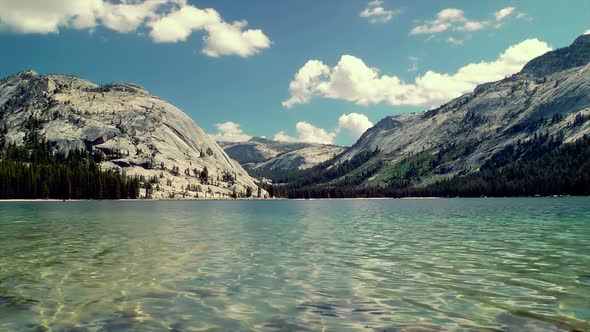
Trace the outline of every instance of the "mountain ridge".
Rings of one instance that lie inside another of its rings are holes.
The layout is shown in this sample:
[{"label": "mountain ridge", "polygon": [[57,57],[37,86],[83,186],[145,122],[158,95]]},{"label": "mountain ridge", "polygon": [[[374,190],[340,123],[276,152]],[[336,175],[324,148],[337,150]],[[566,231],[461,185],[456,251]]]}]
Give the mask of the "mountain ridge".
[{"label": "mountain ridge", "polygon": [[219,142],[228,155],[237,161],[247,170],[257,176],[261,177],[277,171],[293,171],[307,169],[323,162],[342,152],[345,148],[333,145],[299,142],[282,142],[259,137],[254,137],[244,142]]},{"label": "mountain ridge", "polygon": [[[532,140],[536,137],[545,137],[549,140],[559,138],[560,145],[574,143],[590,133],[590,82],[590,36],[581,36],[570,46],[552,51],[532,60],[518,73],[499,81],[481,84],[471,92],[458,97],[440,106],[424,112],[388,116],[369,129],[348,149],[335,158],[306,174],[298,176],[321,180],[313,186],[324,188],[324,192],[340,188],[359,189],[404,187],[411,188],[423,188],[437,182],[479,171],[486,162],[505,149]],[[557,60],[564,54],[578,62],[565,63]],[[291,177],[291,189],[296,189],[303,182]],[[542,77],[539,73],[548,73]]]}]

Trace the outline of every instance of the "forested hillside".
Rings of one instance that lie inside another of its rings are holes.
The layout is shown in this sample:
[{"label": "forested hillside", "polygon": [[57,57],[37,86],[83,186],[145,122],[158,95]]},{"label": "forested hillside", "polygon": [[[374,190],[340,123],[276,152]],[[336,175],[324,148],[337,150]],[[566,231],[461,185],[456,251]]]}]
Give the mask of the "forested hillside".
[{"label": "forested hillside", "polygon": [[[397,179],[388,186],[368,188],[360,188],[354,185],[372,173],[361,173],[356,181],[354,177],[332,182],[330,185],[315,185],[307,184],[306,178],[288,184],[269,186],[268,191],[279,197],[296,198],[338,198],[361,197],[458,197],[505,196],[590,195],[590,136],[585,136],[575,142],[562,144],[560,137],[538,136],[531,141],[508,146],[484,164],[478,172],[457,175],[451,178],[420,187],[413,185],[413,179],[428,168],[436,167],[438,156],[423,157],[407,163]],[[310,180],[315,175],[310,175]]]},{"label": "forested hillside", "polygon": [[6,128],[0,129],[0,199],[131,199],[139,197],[140,183],[139,177],[129,177],[123,172],[119,172],[114,170],[102,171],[99,165],[99,155],[90,155],[87,151],[79,150],[73,150],[66,154],[54,151],[50,143],[40,137],[38,129],[38,121],[32,119],[26,123],[30,133],[24,138],[24,144],[18,146],[7,143],[5,138]]},{"label": "forested hillside", "polygon": [[277,172],[269,174],[275,185],[268,190],[280,196],[295,198],[316,197],[489,196],[568,195],[587,195],[589,169],[588,140],[590,133],[590,34],[577,38],[571,46],[546,53],[534,59],[520,72],[499,81],[480,85],[473,91],[425,112],[387,116],[365,132],[353,146],[332,159],[304,172]]}]

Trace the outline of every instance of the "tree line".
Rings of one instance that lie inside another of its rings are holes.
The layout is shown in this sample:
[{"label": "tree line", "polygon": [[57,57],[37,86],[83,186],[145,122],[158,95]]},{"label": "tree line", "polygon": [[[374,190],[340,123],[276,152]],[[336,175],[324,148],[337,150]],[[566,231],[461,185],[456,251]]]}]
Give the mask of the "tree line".
[{"label": "tree line", "polygon": [[[321,175],[311,176],[307,175],[301,180],[286,184],[266,185],[265,188],[272,197],[295,198],[311,198],[404,197],[434,196],[439,197],[502,197],[507,196],[590,195],[590,137],[586,135],[574,142],[563,144],[563,137],[535,134],[528,142],[520,142],[506,147],[483,164],[478,171],[457,174],[451,178],[443,180],[424,186],[415,186],[415,172],[406,171],[404,175],[394,179],[385,185],[362,187],[354,177],[364,178],[370,174],[371,168],[366,167],[362,172],[356,171],[353,177],[321,184],[308,184],[307,178],[316,178]],[[429,160],[429,167],[437,166],[438,155]],[[336,168],[333,173],[340,174]]]},{"label": "tree line", "polygon": [[91,154],[85,150],[74,150],[67,153],[54,152],[50,143],[41,138],[38,131],[39,121],[31,117],[24,125],[28,130],[22,145],[8,144],[5,135],[7,131],[5,127],[0,128],[0,199],[133,199],[138,198],[141,185],[139,177],[130,177],[118,170],[102,170]]}]

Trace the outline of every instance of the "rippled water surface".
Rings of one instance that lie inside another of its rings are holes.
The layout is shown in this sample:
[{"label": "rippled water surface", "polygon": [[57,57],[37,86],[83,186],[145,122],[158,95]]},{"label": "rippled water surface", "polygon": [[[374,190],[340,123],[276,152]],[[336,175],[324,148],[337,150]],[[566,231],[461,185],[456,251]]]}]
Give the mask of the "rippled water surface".
[{"label": "rippled water surface", "polygon": [[0,202],[0,331],[347,331],[351,330],[408,331],[515,331],[590,330],[590,198],[540,198],[528,199],[359,200],[331,201],[138,202]]}]

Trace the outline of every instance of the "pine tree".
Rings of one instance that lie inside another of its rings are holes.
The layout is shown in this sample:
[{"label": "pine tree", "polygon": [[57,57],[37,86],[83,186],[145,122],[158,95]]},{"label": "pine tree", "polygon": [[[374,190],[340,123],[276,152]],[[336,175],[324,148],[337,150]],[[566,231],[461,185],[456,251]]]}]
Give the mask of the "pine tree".
[{"label": "pine tree", "polygon": [[39,138],[38,131],[38,125],[34,119],[28,120],[25,125],[29,130],[23,145],[19,146],[13,144],[0,148],[0,199],[16,198],[39,199],[53,198],[62,199],[101,199],[138,198],[140,185],[138,177],[129,177],[124,173],[112,170],[102,171],[88,151],[77,150],[71,151],[67,154],[53,153],[49,143]]},{"label": "pine tree", "polygon": [[202,184],[208,184],[209,173],[207,167],[203,167],[205,168],[200,172],[200,179]]}]

